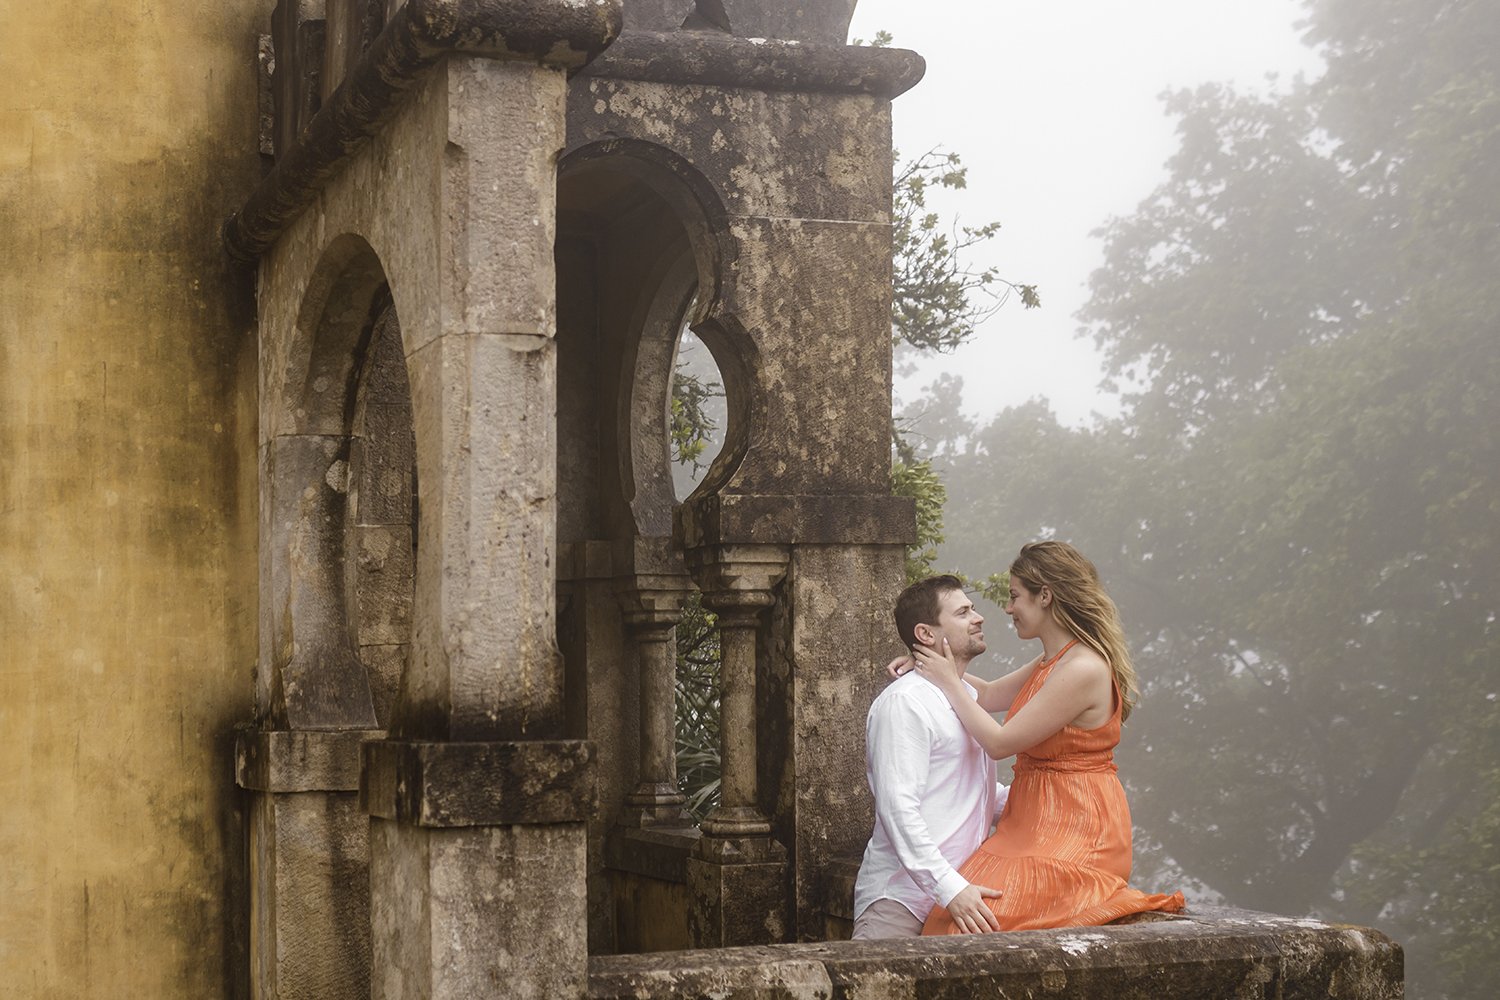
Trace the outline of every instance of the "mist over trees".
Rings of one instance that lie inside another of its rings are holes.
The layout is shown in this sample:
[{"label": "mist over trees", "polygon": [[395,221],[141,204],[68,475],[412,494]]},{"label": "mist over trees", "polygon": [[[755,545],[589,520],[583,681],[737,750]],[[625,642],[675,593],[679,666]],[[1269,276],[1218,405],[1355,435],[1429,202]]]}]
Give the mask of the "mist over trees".
[{"label": "mist over trees", "polygon": [[1413,997],[1490,997],[1500,956],[1500,483],[1500,0],[1309,0],[1305,39],[1325,57],[1326,74],[1254,95],[1211,84],[1166,96],[1180,141],[1166,180],[1129,215],[1102,227],[1105,258],[1081,317],[1125,403],[1121,416],[1084,429],[1061,426],[1041,399],[975,427],[960,414],[956,379],[921,401],[923,452],[947,487],[948,548],[936,560],[979,575],[1002,567],[1024,540],[1052,536],[1071,540],[1094,559],[1122,609],[1143,678],[1143,705],[1127,728],[1119,759],[1137,821],[1137,882],[1149,890],[1174,886],[1252,908],[1375,925],[1405,944]]}]

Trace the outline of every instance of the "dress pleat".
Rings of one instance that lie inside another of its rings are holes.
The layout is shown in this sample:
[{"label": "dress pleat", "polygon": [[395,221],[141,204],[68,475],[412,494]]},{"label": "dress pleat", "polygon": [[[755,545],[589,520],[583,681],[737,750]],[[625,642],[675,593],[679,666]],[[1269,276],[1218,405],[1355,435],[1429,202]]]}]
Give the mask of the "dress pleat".
[{"label": "dress pleat", "polygon": [[[1116,690],[1114,712],[1108,722],[1090,731],[1070,726],[1018,756],[1008,800],[994,832],[958,871],[972,884],[999,889],[1003,895],[985,900],[1004,931],[1105,924],[1134,913],[1153,911],[1178,912],[1185,907],[1183,893],[1147,894],[1127,886],[1132,864],[1131,822],[1129,809],[1112,755],[1121,733],[1121,701]],[[1009,708],[1012,716],[1039,690],[1054,664],[1037,667]],[[924,927],[923,934],[962,933],[943,906],[933,908]]]}]

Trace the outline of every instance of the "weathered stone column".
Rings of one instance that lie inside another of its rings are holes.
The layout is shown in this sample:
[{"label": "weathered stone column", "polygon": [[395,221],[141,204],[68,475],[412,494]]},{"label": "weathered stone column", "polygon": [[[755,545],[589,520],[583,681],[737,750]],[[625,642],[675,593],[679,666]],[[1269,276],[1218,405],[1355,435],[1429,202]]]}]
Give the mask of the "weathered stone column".
[{"label": "weathered stone column", "polygon": [[757,717],[756,685],[757,637],[763,612],[775,602],[772,589],[787,570],[787,548],[766,544],[689,550],[688,562],[703,592],[704,603],[718,615],[721,656],[720,725],[721,804],[700,824],[703,835],[688,862],[689,889],[692,899],[688,925],[698,947],[775,943],[785,938],[787,926],[787,855],[784,847],[771,837],[771,826],[760,804],[757,776]]},{"label": "weathered stone column", "polygon": [[297,730],[375,729],[377,724],[367,674],[354,651],[345,596],[344,573],[348,438],[341,434],[301,434],[278,435],[268,443],[261,478],[268,486],[263,528],[266,547],[262,557],[272,603],[262,620],[261,657],[267,661],[258,675],[269,688],[258,693],[270,727]]},{"label": "weathered stone column", "polygon": [[372,996],[378,1000],[582,996],[587,985],[586,820],[593,807],[592,752],[587,742],[563,740],[562,663],[555,646],[556,370],[553,271],[555,156],[562,143],[564,72],[561,67],[452,55],[434,69],[428,93],[444,111],[437,140],[444,149],[435,217],[441,227],[434,270],[440,312],[404,325],[417,445],[420,520],[412,655],[390,740],[366,747],[363,794],[371,820]]},{"label": "weathered stone column", "polygon": [[626,623],[637,649],[639,677],[639,782],[627,798],[622,825],[645,828],[655,826],[681,827],[688,823],[676,770],[675,693],[676,652],[674,634],[690,584],[684,577],[631,577],[621,586],[620,597]]},{"label": "weathered stone column", "polygon": [[262,714],[258,728],[240,733],[236,749],[236,781],[249,794],[251,871],[252,981],[255,996],[296,1000],[354,1000],[368,996],[370,956],[367,823],[358,802],[360,745],[379,735],[368,676],[353,647],[344,590],[347,438],[336,433],[277,435],[265,445],[263,465],[262,586],[268,606],[262,616],[258,701]]}]

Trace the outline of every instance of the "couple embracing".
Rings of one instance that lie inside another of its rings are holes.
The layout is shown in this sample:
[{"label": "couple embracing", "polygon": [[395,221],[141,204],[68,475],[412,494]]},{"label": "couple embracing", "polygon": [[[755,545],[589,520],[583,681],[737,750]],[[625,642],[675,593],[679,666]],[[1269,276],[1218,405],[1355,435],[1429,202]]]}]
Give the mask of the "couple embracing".
[{"label": "couple embracing", "polygon": [[[1183,894],[1149,895],[1129,887],[1132,823],[1112,755],[1136,696],[1135,677],[1114,604],[1102,588],[1093,565],[1066,542],[1046,541],[1025,545],[1010,568],[1010,593],[1005,608],[1020,638],[1041,640],[1042,653],[1028,664],[992,682],[965,673],[969,662],[985,651],[983,619],[954,576],[929,577],[903,590],[895,607],[897,629],[911,654],[889,665],[896,678],[873,702],[867,720],[867,773],[875,802],[877,820],[856,881],[854,939],[866,939],[1104,924],[1136,912],[1183,909]],[[1015,755],[1015,777],[1009,789],[997,785],[995,760]],[[1004,725],[990,714],[1005,712]]]}]

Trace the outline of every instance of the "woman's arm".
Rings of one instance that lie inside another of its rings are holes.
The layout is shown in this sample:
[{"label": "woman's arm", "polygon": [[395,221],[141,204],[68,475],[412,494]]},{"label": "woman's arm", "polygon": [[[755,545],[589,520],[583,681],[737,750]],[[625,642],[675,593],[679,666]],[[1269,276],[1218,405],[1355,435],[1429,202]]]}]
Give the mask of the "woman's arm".
[{"label": "woman's arm", "polygon": [[978,691],[976,699],[981,708],[991,714],[1007,711],[1022,687],[1043,657],[1039,656],[1031,662],[993,681],[986,681],[966,673],[963,678]]},{"label": "woman's arm", "polygon": [[[1039,656],[1028,664],[996,680],[989,680],[965,673],[963,679],[976,690],[976,701],[986,712],[995,713],[1007,711],[1012,701],[1043,657]],[[915,667],[915,661],[910,653],[889,661],[886,670],[893,680]]]},{"label": "woman's arm", "polygon": [[993,759],[1001,759],[1031,748],[1057,732],[1096,704],[1099,698],[1100,680],[1104,683],[1105,697],[1111,697],[1108,666],[1098,657],[1076,656],[1058,664],[1034,697],[1002,726],[967,691],[957,673],[957,665],[949,656],[945,639],[942,654],[920,647],[915,652],[916,668],[944,693],[967,731]]}]

